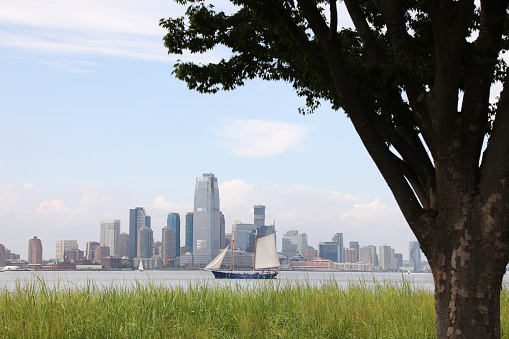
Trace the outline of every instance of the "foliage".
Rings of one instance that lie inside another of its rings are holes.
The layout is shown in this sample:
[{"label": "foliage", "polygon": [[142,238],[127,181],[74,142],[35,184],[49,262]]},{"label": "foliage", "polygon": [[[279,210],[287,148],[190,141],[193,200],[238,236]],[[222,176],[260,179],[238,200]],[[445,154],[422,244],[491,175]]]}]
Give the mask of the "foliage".
[{"label": "foliage", "polygon": [[433,297],[430,291],[413,287],[407,280],[399,283],[360,281],[342,289],[333,280],[320,286],[303,283],[288,285],[275,281],[263,281],[247,289],[234,283],[224,287],[208,284],[201,284],[171,289],[158,285],[145,285],[137,284],[124,288],[112,287],[101,289],[91,283],[85,288],[50,289],[46,287],[44,281],[40,280],[18,287],[12,292],[0,291],[0,338],[170,338],[249,338],[253,337],[276,338],[431,338],[435,336]]}]

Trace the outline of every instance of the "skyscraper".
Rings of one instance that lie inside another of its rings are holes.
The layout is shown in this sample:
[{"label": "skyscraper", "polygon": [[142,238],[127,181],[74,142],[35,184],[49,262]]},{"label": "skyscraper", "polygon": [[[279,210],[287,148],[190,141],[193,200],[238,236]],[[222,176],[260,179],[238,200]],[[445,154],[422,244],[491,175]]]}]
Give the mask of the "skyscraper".
[{"label": "skyscraper", "polygon": [[64,261],[65,259],[65,251],[68,250],[77,250],[78,248],[77,240],[57,240],[56,243],[56,247],[55,256],[57,260]]},{"label": "skyscraper", "polygon": [[42,264],[42,255],[43,249],[42,245],[41,240],[34,236],[33,238],[29,240],[28,257],[29,264]]},{"label": "skyscraper", "polygon": [[334,242],[338,242],[339,244],[339,256],[338,260],[339,263],[343,263],[345,262],[344,257],[344,253],[343,234],[341,233],[335,233],[333,236],[332,241]]},{"label": "skyscraper", "polygon": [[177,239],[175,229],[171,228],[170,226],[162,227],[162,256],[163,266],[169,265],[175,263],[176,255]]},{"label": "skyscraper", "polygon": [[138,231],[138,235],[137,254],[139,258],[151,258],[153,255],[154,240],[153,239],[153,231],[150,227],[145,226]]},{"label": "skyscraper", "polygon": [[194,201],[193,224],[193,247],[194,261],[195,265],[206,265],[219,254],[220,248],[220,208],[219,193],[217,179],[211,172],[196,179],[196,183]]},{"label": "skyscraper", "polygon": [[380,268],[385,271],[393,269],[394,263],[394,254],[393,256],[394,251],[392,250],[391,246],[385,245],[381,245],[383,246],[379,246],[379,260],[378,260]]},{"label": "skyscraper", "polygon": [[254,223],[256,227],[257,228],[261,228],[259,227],[265,226],[265,206],[261,205],[255,205],[254,208]]},{"label": "skyscraper", "polygon": [[191,253],[193,252],[193,214],[194,213],[190,212],[186,214],[186,223],[185,244],[185,248],[186,252]]},{"label": "skyscraper", "polygon": [[174,230],[175,232],[176,247],[174,248],[175,254],[175,258],[180,256],[180,215],[177,213],[169,213],[167,217],[167,226]]},{"label": "skyscraper", "polygon": [[4,245],[2,244],[0,244],[0,267],[6,266],[6,262],[7,258],[6,249]]},{"label": "skyscraper", "polygon": [[120,247],[119,256],[122,257],[128,257],[129,251],[128,253],[129,243],[129,234],[125,233],[121,233],[120,236]]},{"label": "skyscraper", "polygon": [[372,265],[373,268],[377,266],[378,264],[378,256],[376,252],[376,247],[372,245],[368,245],[370,246],[365,246],[359,249],[359,262],[367,263]]},{"label": "skyscraper", "polygon": [[298,231],[296,230],[288,230],[282,237],[282,252],[288,256],[288,258],[292,258],[298,254]]},{"label": "skyscraper", "polygon": [[86,251],[85,255],[86,259],[91,261],[95,261],[95,255],[96,251],[100,245],[101,244],[95,241],[88,241],[86,245]]},{"label": "skyscraper", "polygon": [[409,261],[410,269],[415,272],[421,271],[421,251],[420,246],[418,241],[410,241],[409,244]]},{"label": "skyscraper", "polygon": [[139,257],[137,252],[138,248],[138,231],[145,226],[150,229],[151,225],[151,221],[150,216],[147,215],[143,207],[135,207],[134,209],[130,209],[129,228],[129,257],[132,258]]},{"label": "skyscraper", "polygon": [[323,259],[328,259],[332,261],[333,262],[337,262],[338,264],[341,257],[340,252],[340,246],[339,242],[334,241],[332,242],[319,242],[318,247],[319,247],[318,252],[319,250],[319,257]]},{"label": "skyscraper", "polygon": [[100,243],[101,246],[108,246],[110,250],[110,255],[115,256],[120,256],[120,220],[101,220]]},{"label": "skyscraper", "polygon": [[224,215],[220,210],[220,248],[222,249],[226,247],[225,226],[225,219]]}]

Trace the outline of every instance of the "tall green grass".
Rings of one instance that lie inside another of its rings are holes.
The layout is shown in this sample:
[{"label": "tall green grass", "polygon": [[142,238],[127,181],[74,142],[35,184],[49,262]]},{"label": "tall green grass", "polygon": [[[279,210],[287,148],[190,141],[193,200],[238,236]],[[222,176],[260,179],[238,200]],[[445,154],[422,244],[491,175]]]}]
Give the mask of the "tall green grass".
[{"label": "tall green grass", "polygon": [[[306,283],[288,284],[277,281],[264,281],[247,288],[235,284],[220,286],[205,283],[169,289],[160,285],[136,283],[132,286],[99,288],[90,281],[85,288],[47,287],[42,279],[23,285],[18,284],[14,291],[0,290],[0,338],[226,338],[434,338],[436,334],[433,294],[428,290],[416,288],[410,283],[403,280],[397,283],[392,282],[361,281],[342,288],[332,281],[318,286]],[[502,300],[502,319],[503,333],[508,333],[509,317],[507,306],[508,292],[504,289]]]}]

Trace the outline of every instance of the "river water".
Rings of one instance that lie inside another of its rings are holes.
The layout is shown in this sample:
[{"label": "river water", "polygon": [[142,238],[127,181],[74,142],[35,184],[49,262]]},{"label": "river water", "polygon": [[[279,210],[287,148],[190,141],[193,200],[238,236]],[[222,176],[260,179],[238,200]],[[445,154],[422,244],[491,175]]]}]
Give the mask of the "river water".
[{"label": "river water", "polygon": [[152,284],[164,286],[170,288],[179,286],[185,288],[192,286],[206,285],[211,287],[231,285],[249,288],[261,284],[281,284],[286,285],[307,284],[318,285],[333,281],[341,286],[346,286],[350,283],[357,283],[361,281],[371,285],[374,281],[390,281],[394,283],[400,283],[404,280],[409,282],[415,287],[433,289],[432,273],[406,274],[397,273],[349,272],[313,272],[283,271],[279,273],[276,281],[240,280],[234,280],[214,279],[212,273],[198,270],[146,270],[142,272],[134,271],[31,271],[6,272],[0,273],[0,289],[12,291],[17,285],[36,284],[44,283],[47,288],[68,289],[81,288],[91,284],[99,288],[107,288],[111,287],[130,288],[139,284],[144,285]]},{"label": "river water", "polygon": [[[319,285],[330,282],[334,282],[341,286],[345,287],[349,284],[363,282],[371,286],[374,282],[390,281],[392,283],[410,282],[413,287],[433,290],[434,286],[431,273],[408,274],[381,272],[316,272],[284,271],[280,272],[275,281],[255,280],[234,280],[214,279],[212,273],[198,270],[146,270],[142,272],[133,271],[25,271],[0,273],[0,290],[12,291],[19,285],[44,283],[47,288],[67,289],[81,288],[91,284],[99,288],[119,287],[128,289],[138,285],[160,285],[170,288],[206,285],[210,287],[225,286],[232,286],[244,288],[256,287],[262,284],[283,284],[283,286],[301,284]],[[509,279],[506,274],[504,278],[504,285],[509,287]]]}]

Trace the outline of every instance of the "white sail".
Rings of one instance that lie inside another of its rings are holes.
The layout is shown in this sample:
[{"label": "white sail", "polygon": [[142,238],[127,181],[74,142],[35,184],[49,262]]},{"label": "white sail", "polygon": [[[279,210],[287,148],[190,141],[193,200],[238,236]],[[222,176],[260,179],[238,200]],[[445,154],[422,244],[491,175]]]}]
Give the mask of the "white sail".
[{"label": "white sail", "polygon": [[144,270],[143,265],[142,259],[140,258],[139,266],[138,269],[139,271],[143,271]]},{"label": "white sail", "polygon": [[215,270],[219,269],[225,256],[227,251],[229,247],[229,245],[224,249],[223,249],[217,257],[208,264],[205,268],[207,270]]},{"label": "white sail", "polygon": [[280,263],[276,249],[275,238],[275,233],[271,233],[271,234],[258,238],[256,242],[255,265],[254,269],[261,269],[279,267]]}]

